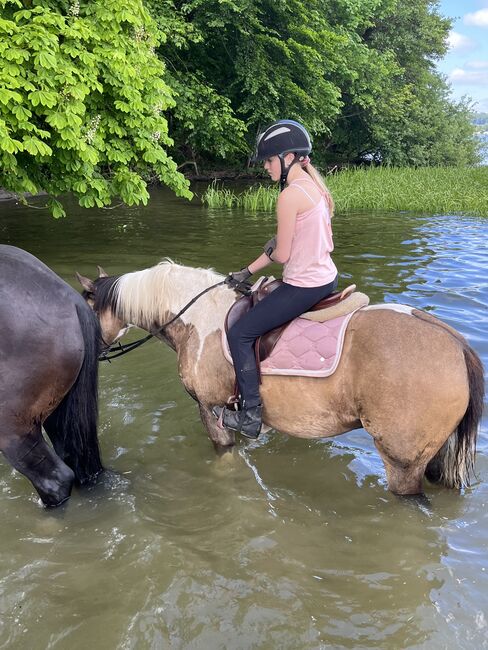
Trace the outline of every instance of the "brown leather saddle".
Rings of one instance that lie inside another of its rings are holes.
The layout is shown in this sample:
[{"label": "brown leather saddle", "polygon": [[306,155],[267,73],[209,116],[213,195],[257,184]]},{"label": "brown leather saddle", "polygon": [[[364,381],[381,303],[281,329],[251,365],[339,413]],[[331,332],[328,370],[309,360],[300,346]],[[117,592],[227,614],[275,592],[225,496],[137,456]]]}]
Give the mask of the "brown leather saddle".
[{"label": "brown leather saddle", "polygon": [[[238,320],[254,306],[282,284],[282,280],[274,280],[267,282],[265,278],[257,289],[248,296],[244,296],[236,301],[230,308],[225,319],[225,332],[227,333],[234,323]],[[260,362],[269,357],[280,337],[285,329],[291,321],[288,321],[282,325],[266,333],[257,339],[255,346],[255,351],[258,370]],[[309,311],[318,311],[335,305],[351,295],[355,289],[355,285],[351,285],[339,292],[334,292],[314,305]]]}]

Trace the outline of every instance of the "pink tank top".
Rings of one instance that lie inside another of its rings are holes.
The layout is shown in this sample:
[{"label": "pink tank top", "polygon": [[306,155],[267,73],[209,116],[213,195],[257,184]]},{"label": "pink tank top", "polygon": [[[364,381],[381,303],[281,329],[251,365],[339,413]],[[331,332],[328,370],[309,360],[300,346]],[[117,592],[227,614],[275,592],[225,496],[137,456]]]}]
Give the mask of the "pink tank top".
[{"label": "pink tank top", "polygon": [[[330,255],[334,248],[330,215],[328,205],[323,194],[314,207],[304,212],[297,214],[295,228],[289,260],[284,266],[283,277],[284,282],[298,287],[313,287],[325,285],[333,281],[337,274],[337,269]],[[313,200],[307,191],[296,181],[288,185],[297,187]]]}]

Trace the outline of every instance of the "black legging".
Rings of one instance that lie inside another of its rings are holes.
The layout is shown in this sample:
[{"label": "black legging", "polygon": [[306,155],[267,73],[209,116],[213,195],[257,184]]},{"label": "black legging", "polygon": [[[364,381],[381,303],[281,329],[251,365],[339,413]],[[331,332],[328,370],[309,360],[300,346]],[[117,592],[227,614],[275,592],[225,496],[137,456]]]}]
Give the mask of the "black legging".
[{"label": "black legging", "polygon": [[309,288],[299,287],[284,283],[258,303],[232,326],[227,335],[230,349],[234,364],[240,395],[246,406],[251,407],[261,403],[259,391],[259,378],[255,360],[254,345],[257,338],[267,332],[308,311],[311,307],[334,291],[337,286],[337,276],[331,283],[322,286]]}]

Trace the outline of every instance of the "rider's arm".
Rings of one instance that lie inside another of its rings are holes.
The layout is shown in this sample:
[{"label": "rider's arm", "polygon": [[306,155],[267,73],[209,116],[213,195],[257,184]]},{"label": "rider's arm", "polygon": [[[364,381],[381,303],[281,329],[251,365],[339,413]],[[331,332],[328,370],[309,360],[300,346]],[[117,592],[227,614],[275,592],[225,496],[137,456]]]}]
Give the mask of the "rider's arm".
[{"label": "rider's arm", "polygon": [[287,262],[290,256],[293,237],[295,229],[296,219],[300,197],[294,188],[286,188],[279,196],[277,204],[277,219],[278,223],[277,234],[277,244],[275,249],[272,254],[273,261],[283,264]]},{"label": "rider's arm", "polygon": [[297,192],[292,190],[292,188],[288,188],[279,195],[277,206],[277,219],[278,223],[277,236],[277,244],[272,253],[271,258],[265,253],[262,254],[250,264],[247,267],[252,274],[256,273],[270,264],[271,262],[286,263],[289,259],[294,232],[300,197]]},{"label": "rider's arm", "polygon": [[252,274],[257,272],[269,265],[273,261],[264,253],[263,253],[247,267]]}]

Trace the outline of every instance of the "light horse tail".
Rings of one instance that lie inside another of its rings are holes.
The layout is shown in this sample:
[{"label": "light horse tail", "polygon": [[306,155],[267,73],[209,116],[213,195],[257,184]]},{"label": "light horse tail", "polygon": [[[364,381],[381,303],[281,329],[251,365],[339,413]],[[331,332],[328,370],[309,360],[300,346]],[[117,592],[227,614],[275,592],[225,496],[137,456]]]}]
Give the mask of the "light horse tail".
[{"label": "light horse tail", "polygon": [[76,305],[76,309],[84,343],[84,358],[81,368],[74,384],[57,407],[48,417],[43,424],[56,452],[73,471],[77,482],[83,484],[93,481],[103,470],[100,454],[97,431],[98,415],[98,360],[101,337],[100,328],[97,318],[89,307],[84,304]]},{"label": "light horse tail", "polygon": [[469,400],[467,408],[455,431],[449,437],[427,466],[425,474],[429,481],[443,485],[450,488],[461,488],[470,485],[471,478],[474,474],[474,468],[476,453],[476,446],[478,430],[482,415],[485,389],[483,365],[480,358],[460,333],[425,312],[414,310],[414,315],[447,331],[459,341],[463,348],[469,388]]}]

